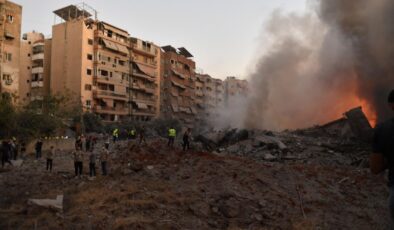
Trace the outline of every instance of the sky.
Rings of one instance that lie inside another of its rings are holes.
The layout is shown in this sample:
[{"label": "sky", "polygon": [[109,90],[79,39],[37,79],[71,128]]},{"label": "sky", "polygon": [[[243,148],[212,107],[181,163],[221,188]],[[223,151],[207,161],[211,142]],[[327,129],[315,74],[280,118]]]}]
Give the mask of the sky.
[{"label": "sky", "polygon": [[[244,79],[253,67],[252,63],[259,55],[258,47],[265,44],[261,36],[264,30],[264,22],[268,20],[274,10],[280,9],[286,12],[303,12],[306,8],[306,0],[183,0],[85,0],[84,2],[95,9],[98,13],[98,19],[127,30],[131,36],[150,41],[160,46],[171,45],[175,47],[186,47],[194,56],[198,70],[217,78],[223,79],[228,76],[236,76]],[[37,31],[49,36],[51,32],[51,27],[55,22],[53,11],[71,4],[79,4],[81,1],[57,0],[10,0],[23,6],[22,27],[22,32]]]}]

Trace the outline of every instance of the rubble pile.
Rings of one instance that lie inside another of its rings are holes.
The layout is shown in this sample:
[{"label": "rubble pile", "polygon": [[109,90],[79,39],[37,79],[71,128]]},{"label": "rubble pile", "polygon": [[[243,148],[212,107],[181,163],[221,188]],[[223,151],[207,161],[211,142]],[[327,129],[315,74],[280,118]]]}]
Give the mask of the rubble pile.
[{"label": "rubble pile", "polygon": [[[183,152],[178,139],[175,149],[167,147],[167,140],[159,137],[147,138],[148,144],[139,145],[136,141],[120,141],[110,146],[109,176],[98,175],[95,179],[89,178],[86,171],[87,157],[84,163],[84,177],[74,178],[72,154],[61,150],[54,160],[54,173],[45,172],[45,160],[35,161],[31,158],[25,159],[19,167],[5,169],[0,172],[0,229],[372,229],[387,229],[389,219],[386,201],[388,194],[384,175],[373,176],[366,167],[365,159],[369,151],[369,145],[351,136],[347,138],[327,132],[326,126],[302,130],[278,132],[251,130],[233,130],[205,133],[194,138],[194,150]],[[98,151],[104,143],[99,143]]]}]

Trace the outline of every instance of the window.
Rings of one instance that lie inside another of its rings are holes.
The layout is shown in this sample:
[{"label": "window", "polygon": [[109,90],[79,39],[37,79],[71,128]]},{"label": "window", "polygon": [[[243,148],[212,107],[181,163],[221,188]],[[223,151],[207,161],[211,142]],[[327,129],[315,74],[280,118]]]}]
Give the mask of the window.
[{"label": "window", "polygon": [[31,43],[31,41],[28,41],[29,46]]},{"label": "window", "polygon": [[87,54],[87,58],[88,60],[92,60],[93,59],[93,55],[91,54]]},{"label": "window", "polygon": [[5,53],[5,57],[7,61],[12,61],[12,54],[10,53]]},{"label": "window", "polygon": [[27,80],[27,83],[30,83],[30,80]]},{"label": "window", "polygon": [[101,70],[101,75],[107,77],[108,75],[108,71],[104,70]]},{"label": "window", "polygon": [[93,39],[88,39],[88,43],[89,45],[93,45]]},{"label": "window", "polygon": [[14,19],[15,18],[11,15],[7,15],[7,21],[10,23],[12,23]]},{"label": "window", "polygon": [[86,106],[89,107],[91,106],[91,101],[90,100],[86,100]]},{"label": "window", "polygon": [[112,33],[114,33],[110,30],[108,30],[107,35],[108,37],[112,38]]},{"label": "window", "polygon": [[30,66],[28,66],[27,68],[29,71],[30,67]]},{"label": "window", "polygon": [[30,97],[30,93],[27,93],[26,96],[29,97]]},{"label": "window", "polygon": [[85,90],[90,91],[92,90],[92,86],[89,84],[85,84]]},{"label": "window", "polygon": [[30,57],[31,55],[29,52],[27,56]]},{"label": "window", "polygon": [[86,71],[87,75],[92,75],[92,70],[91,69],[87,69],[87,73]]}]

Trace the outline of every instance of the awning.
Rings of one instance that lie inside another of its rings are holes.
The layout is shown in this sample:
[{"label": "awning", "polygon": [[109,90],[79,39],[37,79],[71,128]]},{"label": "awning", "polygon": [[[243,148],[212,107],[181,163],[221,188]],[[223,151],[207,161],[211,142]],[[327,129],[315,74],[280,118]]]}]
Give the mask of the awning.
[{"label": "awning", "polygon": [[106,48],[116,51],[119,51],[118,46],[114,43],[111,41],[109,41],[104,39],[102,40]]},{"label": "awning", "polygon": [[174,103],[172,103],[171,106],[174,112],[178,112],[179,110],[178,105]]},{"label": "awning", "polygon": [[129,54],[129,51],[126,46],[120,45],[121,44],[116,44],[117,47],[119,52],[126,54]]},{"label": "awning", "polygon": [[136,103],[138,108],[141,109],[148,109],[148,107],[145,103],[137,102]]},{"label": "awning", "polygon": [[13,35],[9,32],[6,31],[5,33],[5,37],[8,38],[14,39],[15,38],[14,35]]},{"label": "awning", "polygon": [[153,77],[151,73],[152,72],[156,70],[148,67],[147,67],[144,65],[137,63],[136,64],[141,71],[147,75],[151,77]]},{"label": "awning", "polygon": [[173,85],[183,89],[186,89],[186,87],[174,81],[171,81]]},{"label": "awning", "polygon": [[173,73],[179,77],[183,79],[187,79],[186,78],[183,74],[181,74],[178,72],[174,70],[172,70]]}]

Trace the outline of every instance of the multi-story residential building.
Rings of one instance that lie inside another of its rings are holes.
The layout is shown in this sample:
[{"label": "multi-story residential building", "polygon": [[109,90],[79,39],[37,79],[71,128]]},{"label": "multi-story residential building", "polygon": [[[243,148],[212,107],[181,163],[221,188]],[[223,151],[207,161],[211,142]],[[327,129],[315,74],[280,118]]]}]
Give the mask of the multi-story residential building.
[{"label": "multi-story residential building", "polygon": [[38,100],[42,100],[44,96],[49,93],[49,80],[50,58],[45,55],[50,53],[50,40],[45,40],[44,34],[33,31],[28,33],[23,34],[21,43],[20,54],[20,70],[19,93],[19,102],[22,104],[26,104],[31,101]]},{"label": "multi-story residential building", "polygon": [[100,115],[104,121],[117,121],[128,119],[148,120],[158,115],[158,84],[160,80],[158,76],[159,69],[158,64],[160,59],[158,47],[151,43],[130,37],[128,31],[91,17],[97,13],[87,11],[88,7],[84,5],[80,7],[76,5],[71,5],[53,12],[65,21],[53,26],[51,61],[51,89],[53,93],[65,93],[70,92],[76,99],[77,103],[82,103],[83,111],[90,111]]},{"label": "multi-story residential building", "polygon": [[225,104],[228,105],[234,99],[241,97],[246,97],[248,94],[248,84],[247,80],[244,80],[238,79],[235,77],[227,77],[224,82],[225,96]]},{"label": "multi-story residential building", "polygon": [[160,48],[154,44],[137,38],[130,38],[132,50],[132,78],[131,93],[132,117],[136,120],[150,120],[155,117],[158,117],[160,112],[160,86]]},{"label": "multi-story residential building", "polygon": [[216,99],[216,81],[217,79],[212,78],[210,75],[206,74],[197,74],[196,77],[197,78],[196,83],[196,90],[195,90],[197,109],[198,107],[199,116],[201,119],[205,119],[207,117],[211,116],[217,106]]},{"label": "multi-story residential building", "polygon": [[220,79],[214,79],[215,85],[215,101],[216,107],[220,107],[219,108],[224,106],[224,95],[225,97],[224,85],[223,81]]},{"label": "multi-story residential building", "polygon": [[5,0],[0,0],[0,74],[1,78],[0,85],[0,93],[6,92],[12,94],[15,102],[17,102],[19,95],[18,91],[19,87],[19,68],[20,62],[19,58],[20,52],[21,23],[22,11],[22,6],[16,4],[12,2]]},{"label": "multi-story residential building", "polygon": [[197,110],[195,106],[195,86],[196,82],[195,77],[195,63],[192,58],[194,57],[184,48],[177,49],[171,46],[162,46],[162,52],[161,97],[161,115],[166,118],[173,118],[178,119],[186,125],[192,126],[195,120],[195,115],[197,114]]}]

